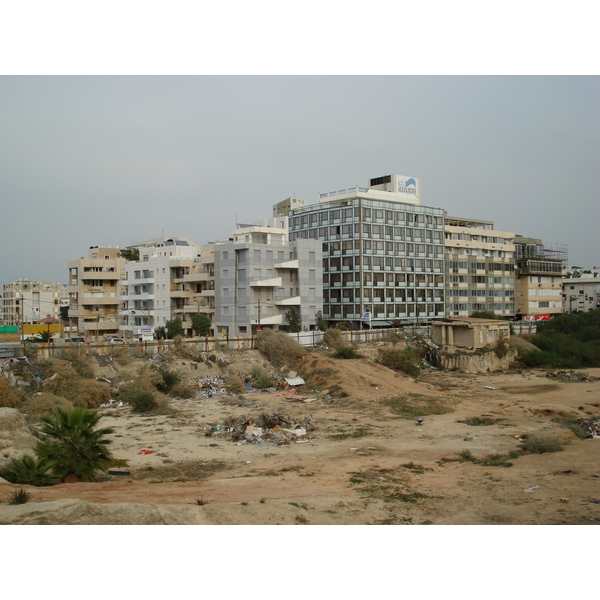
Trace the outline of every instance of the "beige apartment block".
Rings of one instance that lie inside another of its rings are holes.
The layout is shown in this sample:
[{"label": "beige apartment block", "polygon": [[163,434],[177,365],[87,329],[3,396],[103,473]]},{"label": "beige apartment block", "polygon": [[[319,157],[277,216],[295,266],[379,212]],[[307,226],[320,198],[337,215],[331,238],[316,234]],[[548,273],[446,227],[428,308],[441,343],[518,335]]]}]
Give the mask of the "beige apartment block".
[{"label": "beige apartment block", "polygon": [[121,249],[117,247],[90,247],[87,258],[82,258],[68,262],[69,274],[68,288],[70,301],[69,308],[69,323],[72,328],[89,340],[103,340],[108,335],[115,335],[119,333],[119,279],[126,260],[119,256]]},{"label": "beige apartment block", "polygon": [[515,236],[515,259],[517,279],[515,288],[516,294],[516,315],[519,320],[548,320],[554,315],[562,313],[563,305],[562,270],[567,260],[566,246],[562,245],[556,249],[546,248],[540,239]]},{"label": "beige apartment block", "polygon": [[1,298],[0,325],[16,326],[22,323],[33,323],[48,316],[60,319],[61,293],[61,284],[56,282],[47,282],[31,281],[27,279],[22,279],[17,281],[4,283]]},{"label": "beige apartment block", "polygon": [[454,317],[467,317],[476,311],[490,311],[499,316],[511,317],[515,312],[514,298],[515,286],[514,233],[494,229],[494,223],[489,221],[452,217],[445,214],[445,241],[446,287],[445,291],[446,315]]},{"label": "beige apartment block", "polygon": [[215,243],[209,243],[201,246],[199,255],[183,274],[183,284],[188,285],[191,294],[187,299],[187,303],[180,308],[184,315],[205,314],[213,321],[215,316],[215,274],[214,267],[215,255],[214,251]]}]

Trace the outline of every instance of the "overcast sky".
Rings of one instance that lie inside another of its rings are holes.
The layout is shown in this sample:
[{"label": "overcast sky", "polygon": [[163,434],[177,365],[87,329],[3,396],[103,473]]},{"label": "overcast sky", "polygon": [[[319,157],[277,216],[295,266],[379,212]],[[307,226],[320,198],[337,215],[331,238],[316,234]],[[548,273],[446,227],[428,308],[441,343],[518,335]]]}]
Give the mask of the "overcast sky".
[{"label": "overcast sky", "polygon": [[422,204],[446,209],[450,215],[495,221],[495,228],[541,239],[548,244],[567,244],[570,264],[600,266],[598,227],[600,220],[600,78],[592,76],[196,76],[183,77],[0,76],[0,195],[2,202],[0,282],[22,279],[67,282],[67,261],[86,256],[89,246],[122,246],[156,236],[185,236],[198,243],[228,238],[236,223],[271,217],[273,204],[292,195],[317,203],[319,193],[357,185],[366,186],[370,178],[393,173],[421,178]]}]

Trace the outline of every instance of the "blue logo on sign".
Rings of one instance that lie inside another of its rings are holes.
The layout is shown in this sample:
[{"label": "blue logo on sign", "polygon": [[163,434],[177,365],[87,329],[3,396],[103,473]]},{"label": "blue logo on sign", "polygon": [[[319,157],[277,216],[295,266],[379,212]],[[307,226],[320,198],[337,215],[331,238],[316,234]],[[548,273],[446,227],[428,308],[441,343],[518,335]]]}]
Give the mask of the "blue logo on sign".
[{"label": "blue logo on sign", "polygon": [[416,181],[414,178],[410,178],[404,182],[399,182],[398,187],[398,192],[403,193],[409,194],[416,195],[417,189]]}]

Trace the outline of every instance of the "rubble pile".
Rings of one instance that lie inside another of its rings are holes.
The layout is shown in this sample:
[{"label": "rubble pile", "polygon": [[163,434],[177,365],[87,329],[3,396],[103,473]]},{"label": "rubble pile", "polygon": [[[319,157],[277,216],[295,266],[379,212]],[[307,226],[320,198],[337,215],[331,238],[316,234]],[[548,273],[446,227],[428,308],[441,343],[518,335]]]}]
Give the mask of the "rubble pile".
[{"label": "rubble pile", "polygon": [[600,438],[600,417],[594,417],[592,418],[584,419],[580,419],[578,422],[579,427],[586,433],[586,437],[596,439]]},{"label": "rubble pile", "polygon": [[225,376],[218,374],[220,375],[212,375],[202,378],[198,378],[194,380],[197,383],[199,390],[196,397],[205,398],[221,397],[228,394],[224,386]]},{"label": "rubble pile", "polygon": [[277,445],[286,445],[294,442],[307,441],[307,431],[313,429],[312,416],[307,414],[300,423],[282,413],[262,414],[255,416],[249,416],[243,415],[233,420],[227,427],[219,424],[212,427],[204,435],[209,436],[226,436],[233,441],[263,444],[267,442]]},{"label": "rubble pile", "polygon": [[590,376],[584,373],[580,373],[572,370],[565,370],[554,373],[548,373],[547,377],[557,380],[565,382],[589,382],[597,380],[598,378]]}]

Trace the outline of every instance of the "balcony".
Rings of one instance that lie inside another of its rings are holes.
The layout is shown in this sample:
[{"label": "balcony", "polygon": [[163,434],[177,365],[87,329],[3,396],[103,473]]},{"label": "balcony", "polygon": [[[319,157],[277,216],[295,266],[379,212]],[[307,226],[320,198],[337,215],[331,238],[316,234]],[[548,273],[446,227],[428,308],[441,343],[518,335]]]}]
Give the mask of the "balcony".
[{"label": "balcony", "polygon": [[299,296],[293,296],[295,297],[290,297],[281,299],[275,298],[274,303],[275,305],[280,306],[292,306],[290,305],[300,306],[301,304],[301,297]]},{"label": "balcony", "polygon": [[265,317],[261,316],[260,323],[262,325],[282,325],[284,324],[284,320],[283,315],[279,314],[278,315],[268,316]]},{"label": "balcony", "polygon": [[290,260],[277,263],[275,263],[275,268],[278,269],[299,269],[299,263],[298,259],[294,259],[296,260]]},{"label": "balcony", "polygon": [[209,273],[205,272],[196,273],[186,274],[183,278],[183,282],[188,283],[192,283],[205,282],[213,280],[214,276]]},{"label": "balcony", "polygon": [[[141,293],[137,294],[133,294],[125,295],[122,299],[125,301],[131,300],[132,302],[135,301],[139,301],[154,300],[154,294],[152,293]],[[121,299],[121,295],[119,298]]]},{"label": "balcony", "polygon": [[214,308],[207,305],[198,305],[194,303],[193,304],[185,305],[182,309],[178,309],[186,314],[199,314],[197,313],[206,314],[210,314],[214,313]]},{"label": "balcony", "polygon": [[171,298],[186,298],[191,296],[193,292],[190,290],[183,290],[171,288],[170,295]]},{"label": "balcony", "polygon": [[268,279],[260,279],[255,281],[251,281],[250,284],[251,287],[282,287],[283,283],[282,277],[275,277]]}]

